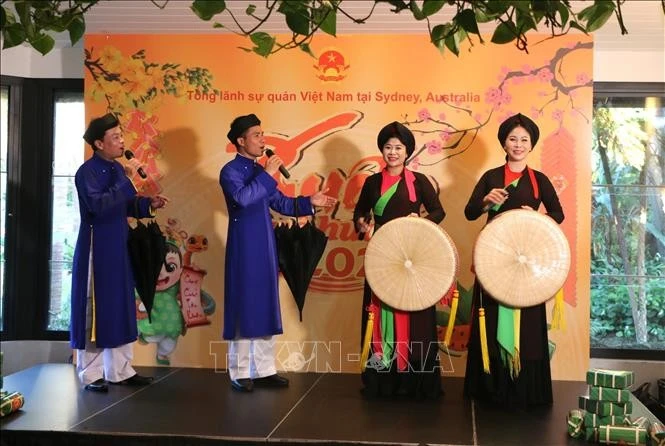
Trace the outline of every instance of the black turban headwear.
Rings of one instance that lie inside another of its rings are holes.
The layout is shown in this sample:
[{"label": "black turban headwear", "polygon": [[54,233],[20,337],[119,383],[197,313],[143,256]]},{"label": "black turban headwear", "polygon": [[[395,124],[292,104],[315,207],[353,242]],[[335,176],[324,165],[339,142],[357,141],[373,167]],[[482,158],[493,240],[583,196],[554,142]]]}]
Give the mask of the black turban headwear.
[{"label": "black turban headwear", "polygon": [[96,150],[94,143],[97,140],[103,140],[105,132],[120,125],[120,123],[115,114],[109,113],[101,117],[96,118],[90,121],[88,127],[82,138]]},{"label": "black turban headwear", "polygon": [[254,114],[250,114],[248,115],[240,116],[235,118],[231,123],[229,132],[227,134],[228,139],[235,145],[237,144],[237,139],[248,129],[254,126],[257,126],[261,124],[261,122],[258,117]]},{"label": "black turban headwear", "polygon": [[405,126],[395,121],[394,121],[381,129],[377,137],[377,144],[380,151],[382,151],[385,144],[390,138],[394,137],[400,140],[405,145],[408,159],[412,155],[415,149],[415,139],[413,133]]},{"label": "black turban headwear", "polygon": [[535,122],[526,116],[519,113],[504,120],[499,127],[498,134],[498,139],[503,147],[510,132],[517,127],[523,127],[530,135],[532,149],[535,146],[539,138],[539,129]]}]

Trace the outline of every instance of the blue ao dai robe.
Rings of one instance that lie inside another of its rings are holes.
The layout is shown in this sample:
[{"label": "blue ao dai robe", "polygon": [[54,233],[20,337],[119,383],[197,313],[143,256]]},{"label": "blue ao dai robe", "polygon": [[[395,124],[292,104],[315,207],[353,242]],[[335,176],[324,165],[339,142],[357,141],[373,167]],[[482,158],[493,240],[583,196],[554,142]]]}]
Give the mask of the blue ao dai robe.
[{"label": "blue ao dai robe", "polygon": [[126,175],[121,164],[116,161],[107,161],[94,153],[91,158],[82,164],[74,177],[79,200],[80,226],[73,260],[72,281],[70,342],[73,349],[84,349],[86,342],[86,315],[90,253],[92,252],[96,348],[112,348],[133,342],[137,339],[137,326],[133,275],[127,246],[128,232],[127,216],[135,216],[137,208],[141,218],[150,216],[150,198],[143,197],[139,198],[133,185]]},{"label": "blue ao dai robe", "polygon": [[[275,236],[269,209],[288,216],[295,216],[295,199],[282,194],[277,188],[277,182],[254,160],[238,155],[223,167],[220,173],[220,182],[226,201],[229,217],[225,270],[224,317],[223,339],[264,337],[283,333],[280,311],[278,281],[278,265]],[[311,215],[313,211],[310,198],[300,196],[297,200],[298,215]]]}]

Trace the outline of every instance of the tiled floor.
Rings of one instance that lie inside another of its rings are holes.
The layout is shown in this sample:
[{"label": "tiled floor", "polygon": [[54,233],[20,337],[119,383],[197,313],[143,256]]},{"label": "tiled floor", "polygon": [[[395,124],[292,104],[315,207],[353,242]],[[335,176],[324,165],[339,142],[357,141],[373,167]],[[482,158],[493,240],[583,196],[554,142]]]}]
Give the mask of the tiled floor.
[{"label": "tiled floor", "polygon": [[555,404],[549,408],[526,412],[506,412],[476,404],[463,398],[461,378],[443,378],[445,396],[438,401],[366,400],[360,396],[360,376],[351,374],[287,374],[292,384],[286,389],[257,389],[251,394],[236,393],[231,389],[227,375],[210,369],[141,368],[139,373],[155,375],[155,383],[143,388],[112,386],[107,394],[97,394],[80,390],[72,364],[44,364],[5,377],[4,389],[23,393],[26,403],[22,410],[1,420],[3,445],[116,444],[146,445],[151,444],[186,445],[228,444],[293,443],[340,444],[434,444],[457,445],[549,445],[586,444],[566,436],[566,414],[577,405],[577,398],[587,388],[583,382],[554,382]]}]

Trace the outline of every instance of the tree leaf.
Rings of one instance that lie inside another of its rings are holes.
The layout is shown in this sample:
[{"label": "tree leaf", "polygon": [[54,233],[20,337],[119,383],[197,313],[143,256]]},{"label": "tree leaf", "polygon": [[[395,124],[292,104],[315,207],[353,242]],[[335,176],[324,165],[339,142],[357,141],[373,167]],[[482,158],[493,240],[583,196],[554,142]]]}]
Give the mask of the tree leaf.
[{"label": "tree leaf", "polygon": [[480,23],[486,23],[494,20],[497,16],[496,14],[490,13],[487,12],[480,8],[477,8],[474,13],[477,22]]},{"label": "tree leaf", "polygon": [[25,1],[14,2],[15,9],[16,9],[19,21],[23,28],[27,39],[35,38],[35,30],[30,13],[29,3]]},{"label": "tree leaf", "polygon": [[36,20],[35,24],[38,30],[41,29],[46,29],[54,31],[58,33],[63,32],[67,30],[69,24],[74,17],[64,15],[58,18],[54,18],[40,27],[40,22]]},{"label": "tree leaf", "polygon": [[296,34],[303,35],[308,35],[310,32],[310,24],[309,17],[304,17],[301,13],[297,12],[289,12],[285,17],[287,25],[291,31]]},{"label": "tree leaf", "polygon": [[214,22],[213,27],[214,28],[224,28],[224,25],[218,22]]},{"label": "tree leaf", "polygon": [[246,14],[251,16],[255,11],[256,10],[256,6],[252,4],[249,4],[246,9]]},{"label": "tree leaf", "polygon": [[428,17],[436,13],[445,5],[446,1],[444,0],[424,0],[422,10],[423,16]]},{"label": "tree leaf", "polygon": [[309,11],[302,2],[295,1],[282,1],[277,11],[284,14],[287,26],[293,33],[301,35],[308,35],[310,32],[310,24],[311,26]]},{"label": "tree leaf", "polygon": [[523,33],[530,29],[537,30],[536,24],[530,14],[526,14],[518,10],[516,16],[516,28]]},{"label": "tree leaf", "polygon": [[409,5],[409,7],[415,19],[419,21],[425,19],[426,17],[415,1],[411,1]]},{"label": "tree leaf", "polygon": [[2,28],[3,30],[5,26],[11,25],[12,23],[16,23],[16,18],[14,17],[14,13],[6,9],[5,8],[4,6],[0,6],[0,14],[2,17],[1,21],[2,23]]},{"label": "tree leaf", "polygon": [[533,12],[532,10],[532,14],[536,23],[540,23],[542,19],[545,15],[545,11],[541,10],[535,10],[535,8]]},{"label": "tree leaf", "polygon": [[332,36],[336,36],[336,10],[328,6],[323,6],[320,8],[314,9],[312,13],[312,21],[314,22],[312,25],[318,24],[320,29],[324,32]]},{"label": "tree leaf", "polygon": [[582,26],[575,21],[570,20],[570,27],[581,31],[585,33],[586,34],[588,34],[587,29]]},{"label": "tree leaf", "polygon": [[35,38],[29,40],[30,45],[43,55],[44,55],[51,51],[55,44],[55,40],[49,35],[42,32],[38,34]]},{"label": "tree leaf", "polygon": [[603,2],[601,3],[597,3],[598,7],[595,12],[591,14],[587,23],[587,29],[589,32],[593,32],[602,27],[612,15],[614,12],[614,8],[615,6],[613,2]]},{"label": "tree leaf", "polygon": [[569,19],[569,10],[567,6],[561,2],[557,2],[557,9],[559,13],[561,21],[561,26],[564,27],[567,23]]},{"label": "tree leaf", "polygon": [[471,9],[465,9],[456,15],[453,19],[456,23],[460,25],[466,32],[470,33],[479,34],[479,29],[476,20],[476,16]]},{"label": "tree leaf", "polygon": [[458,45],[455,39],[455,34],[451,34],[446,37],[444,41],[447,48],[457,56],[459,56],[459,50]]},{"label": "tree leaf", "polygon": [[205,21],[209,21],[213,16],[222,12],[226,9],[225,0],[194,0],[190,8],[198,17]]},{"label": "tree leaf", "polygon": [[84,19],[82,14],[79,16],[75,16],[70,23],[68,29],[70,37],[71,44],[73,45],[80,40],[80,38],[84,35],[86,27]]},{"label": "tree leaf", "polygon": [[509,4],[515,8],[516,10],[521,12],[525,14],[530,14],[531,12],[531,7],[532,3],[539,3],[539,1],[531,2],[533,1],[515,0],[514,1],[510,1]]},{"label": "tree leaf", "polygon": [[252,34],[251,33],[250,38],[256,46],[251,50],[264,57],[267,57],[271,52],[274,46],[276,39],[272,36],[267,33],[263,32],[256,32]]},{"label": "tree leaf", "polygon": [[577,14],[578,19],[583,20],[588,20],[588,17],[593,14],[597,5],[594,4],[585,8]]},{"label": "tree leaf", "polygon": [[19,45],[25,41],[26,37],[25,32],[21,24],[17,23],[13,23],[6,26],[2,29],[3,41],[3,48],[10,48]]},{"label": "tree leaf", "polygon": [[312,51],[308,43],[301,43],[299,46],[300,49],[304,52],[308,54],[314,58],[316,58],[316,57]]},{"label": "tree leaf", "polygon": [[458,46],[468,37],[468,33],[463,29],[459,27],[455,33],[455,36]]},{"label": "tree leaf", "polygon": [[459,28],[454,33],[447,36],[445,40],[445,45],[457,56],[459,56],[459,51],[460,45],[467,37],[467,33],[463,28]]},{"label": "tree leaf", "polygon": [[376,0],[376,3],[388,3],[391,5],[395,7],[395,9],[390,11],[397,13],[405,9],[409,9],[409,5],[402,0]]},{"label": "tree leaf", "polygon": [[485,3],[485,4],[489,13],[500,15],[504,14],[508,9],[510,5],[508,1],[500,0],[492,0]]},{"label": "tree leaf", "polygon": [[441,51],[443,52],[445,48],[445,38],[448,31],[452,26],[449,24],[440,24],[433,27],[430,36],[431,42]]},{"label": "tree leaf", "polygon": [[493,43],[502,44],[508,43],[516,39],[517,35],[517,31],[513,22],[507,21],[509,22],[503,22],[498,25],[493,35],[491,40]]},{"label": "tree leaf", "polygon": [[320,28],[329,35],[336,36],[336,27],[337,9],[331,9],[329,13],[328,13],[323,21]]}]

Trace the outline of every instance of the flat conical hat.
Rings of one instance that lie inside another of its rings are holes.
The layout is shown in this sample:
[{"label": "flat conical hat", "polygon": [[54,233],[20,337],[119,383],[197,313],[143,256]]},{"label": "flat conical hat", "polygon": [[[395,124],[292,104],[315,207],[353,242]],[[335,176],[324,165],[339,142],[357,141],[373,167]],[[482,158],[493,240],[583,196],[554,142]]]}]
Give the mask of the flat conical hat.
[{"label": "flat conical hat", "polygon": [[411,217],[402,217],[390,221],[382,226],[372,235],[365,253],[365,272],[368,283],[373,292],[381,301],[394,308],[406,311],[418,311],[435,305],[450,288],[457,274],[458,262],[457,250],[452,240],[442,228],[427,219]]},{"label": "flat conical hat", "polygon": [[563,285],[567,277],[570,266],[570,248],[564,233],[553,219],[536,211],[520,209],[503,212],[485,226],[479,234],[474,248],[473,259],[476,276],[483,288],[501,303],[514,307],[527,307],[540,304],[552,298]]}]

